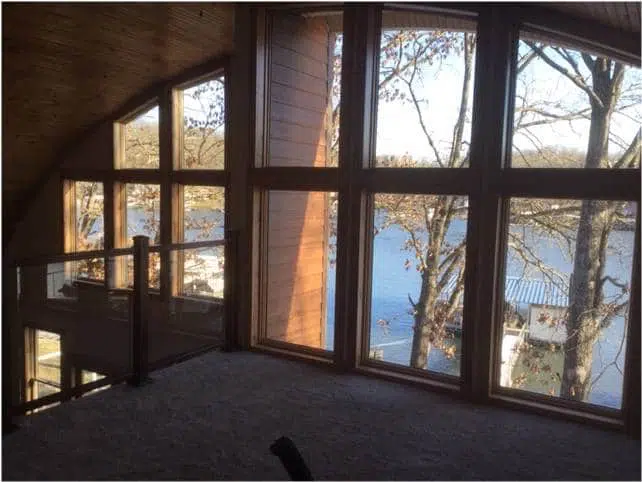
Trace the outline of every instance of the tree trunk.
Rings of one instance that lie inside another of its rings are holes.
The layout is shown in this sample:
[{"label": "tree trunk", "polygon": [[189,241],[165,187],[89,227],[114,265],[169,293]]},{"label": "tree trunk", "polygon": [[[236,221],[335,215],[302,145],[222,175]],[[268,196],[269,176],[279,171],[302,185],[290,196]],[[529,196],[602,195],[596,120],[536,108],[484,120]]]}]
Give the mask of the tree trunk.
[{"label": "tree trunk", "polygon": [[[587,400],[591,387],[591,373],[593,358],[593,347],[600,332],[600,322],[597,310],[601,304],[602,298],[601,294],[606,245],[605,240],[610,229],[608,202],[596,200],[583,200],[581,208],[569,297],[569,314],[567,322],[567,339],[565,345],[565,354],[560,397],[581,401]],[[617,87],[610,77],[610,64],[603,59],[598,58],[591,66],[594,87],[594,91],[601,102],[591,98],[591,118],[585,168],[599,168],[608,156],[608,142],[612,108],[616,103]]]},{"label": "tree trunk", "polygon": [[412,347],[410,359],[410,367],[420,369],[426,369],[429,353],[435,340],[439,335],[439,327],[435,325],[441,322],[435,318],[438,293],[438,287],[440,254],[446,232],[448,228],[448,218],[445,206],[448,201],[447,197],[439,197],[432,207],[434,216],[427,224],[427,230],[430,236],[424,261],[425,268],[422,273],[420,294],[417,302],[414,307],[414,326]]},{"label": "tree trunk", "polygon": [[569,295],[569,315],[567,323],[567,337],[561,390],[560,395],[565,398],[586,401],[590,388],[593,345],[599,332],[599,322],[595,308],[599,297],[601,272],[600,261],[601,240],[603,231],[603,202],[587,199],[582,205],[578,230],[571,287]]}]

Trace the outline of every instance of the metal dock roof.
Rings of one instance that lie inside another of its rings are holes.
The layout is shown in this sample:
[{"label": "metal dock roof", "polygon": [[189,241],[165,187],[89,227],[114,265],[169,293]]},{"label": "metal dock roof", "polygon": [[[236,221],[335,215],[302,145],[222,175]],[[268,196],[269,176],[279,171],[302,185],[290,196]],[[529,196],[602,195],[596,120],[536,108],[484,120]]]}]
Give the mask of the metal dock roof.
[{"label": "metal dock roof", "polygon": [[[506,277],[505,284],[505,301],[514,304],[533,304],[562,307],[568,307],[568,294],[550,281],[546,280],[516,277]],[[439,297],[442,300],[447,300],[455,287],[456,279],[454,276]]]}]

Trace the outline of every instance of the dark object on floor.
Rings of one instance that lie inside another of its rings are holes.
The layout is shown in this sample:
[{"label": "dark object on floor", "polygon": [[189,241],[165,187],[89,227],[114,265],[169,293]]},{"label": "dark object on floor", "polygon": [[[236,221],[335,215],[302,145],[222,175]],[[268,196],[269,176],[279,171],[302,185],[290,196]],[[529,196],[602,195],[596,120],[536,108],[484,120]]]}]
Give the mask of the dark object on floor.
[{"label": "dark object on floor", "polygon": [[278,457],[290,476],[291,480],[302,481],[310,481],[314,480],[302,456],[293,441],[289,437],[282,436],[270,445],[271,452]]}]

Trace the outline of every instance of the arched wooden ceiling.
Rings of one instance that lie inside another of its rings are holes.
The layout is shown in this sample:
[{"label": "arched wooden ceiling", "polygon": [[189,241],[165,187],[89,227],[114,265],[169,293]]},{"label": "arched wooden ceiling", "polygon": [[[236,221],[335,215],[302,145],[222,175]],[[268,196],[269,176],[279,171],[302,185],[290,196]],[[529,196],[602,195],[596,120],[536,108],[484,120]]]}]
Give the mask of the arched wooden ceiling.
[{"label": "arched wooden ceiling", "polygon": [[[220,55],[232,53],[234,4],[189,3],[4,3],[2,7],[3,19],[3,206],[4,226],[11,228],[14,221],[11,213],[20,213],[19,205],[25,202],[62,151],[91,127],[114,112],[135,94],[163,79],[171,78],[188,68]],[[612,2],[576,3],[543,3],[553,15],[558,12],[570,18],[584,19],[618,30],[627,35],[640,34],[640,2],[616,3]]]},{"label": "arched wooden ceiling", "polygon": [[220,55],[232,53],[234,4],[192,3],[71,3],[6,3],[2,5],[3,51],[3,212],[5,221],[48,169],[58,154],[96,123],[115,111],[131,97],[160,80],[173,77],[188,68]]}]

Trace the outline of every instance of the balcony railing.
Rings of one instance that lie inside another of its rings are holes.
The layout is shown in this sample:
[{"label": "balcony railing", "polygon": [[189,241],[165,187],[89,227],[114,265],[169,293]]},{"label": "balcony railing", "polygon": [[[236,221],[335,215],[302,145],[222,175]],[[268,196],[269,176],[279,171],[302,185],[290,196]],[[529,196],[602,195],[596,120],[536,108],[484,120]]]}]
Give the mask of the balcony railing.
[{"label": "balcony railing", "polygon": [[[136,236],[132,248],[92,251],[34,258],[3,266],[3,421],[8,428],[16,416],[78,397],[97,389],[124,382],[137,386],[145,383],[152,371],[205,351],[223,346],[226,306],[224,289],[230,278],[224,252],[234,253],[235,241],[230,232],[225,240],[150,247],[148,237]],[[50,374],[59,369],[59,380]],[[161,273],[167,273],[165,277],[161,290]],[[46,386],[35,381],[47,381]]]}]

